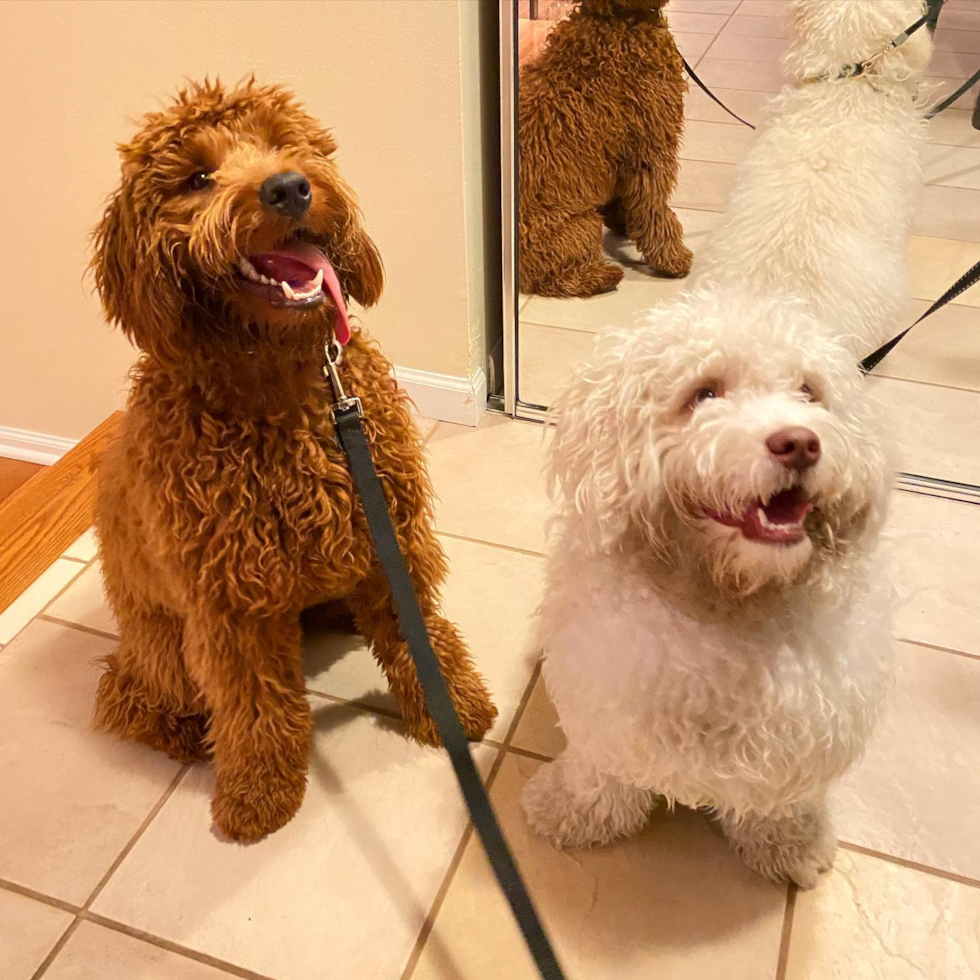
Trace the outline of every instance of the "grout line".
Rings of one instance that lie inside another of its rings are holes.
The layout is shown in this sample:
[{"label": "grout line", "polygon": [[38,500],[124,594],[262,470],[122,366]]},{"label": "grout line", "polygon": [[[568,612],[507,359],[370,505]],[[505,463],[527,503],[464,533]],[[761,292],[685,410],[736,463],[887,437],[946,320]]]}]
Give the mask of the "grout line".
[{"label": "grout line", "polygon": [[511,745],[504,750],[512,754],[538,761],[545,762],[552,762],[556,757],[543,754]]},{"label": "grout line", "polygon": [[87,921],[172,953],[225,972],[245,980],[274,980],[274,979],[193,949],[124,924],[89,911],[83,911],[79,917],[79,921]]},{"label": "grout line", "polygon": [[35,619],[73,629],[103,638],[118,641],[120,639],[119,635],[114,633],[97,629],[78,622],[74,622],[58,617],[43,613],[35,615]]},{"label": "grout line", "polygon": [[980,888],[980,880],[914,861],[843,840],[838,840],[838,844],[841,848],[924,874],[974,888]]},{"label": "grout line", "polygon": [[307,693],[340,705],[351,707],[401,722],[404,720],[400,712],[354,699],[349,699],[312,689],[307,686]]},{"label": "grout line", "polygon": [[798,890],[796,884],[790,883],[787,888],[784,916],[780,940],[780,944],[774,980],[785,980],[787,968],[796,901]]},{"label": "grout line", "polygon": [[82,559],[63,554],[59,557],[63,560],[74,562],[81,564],[87,567],[90,560]]},{"label": "grout line", "polygon": [[39,980],[47,971],[50,966],[54,961],[73,934],[81,924],[81,918],[76,916],[56,942],[42,962],[31,976],[30,980]]},{"label": "grout line", "polygon": [[95,887],[82,907],[83,912],[87,911],[108,883],[110,879],[129,854],[155,817],[169,799],[192,766],[189,764],[183,764],[157,802],[140,825],[101,879]]},{"label": "grout line", "polygon": [[435,420],[435,423],[423,439],[422,444],[422,448],[425,449],[428,445],[436,431],[442,424],[442,420]]},{"label": "grout line", "polygon": [[742,4],[738,3],[729,14],[724,22],[714,35],[712,40],[701,55],[695,62],[693,67],[696,69],[709,54],[713,46],[732,20]]},{"label": "grout line", "polygon": [[521,319],[521,328],[532,327],[542,328],[583,335],[594,336],[603,328],[601,326],[591,327],[571,326],[554,323],[545,323],[538,320]]},{"label": "grout line", "polygon": [[924,642],[902,637],[895,637],[896,642],[902,643],[973,660],[980,660],[980,654],[972,653],[952,648]]},{"label": "grout line", "polygon": [[76,915],[81,911],[80,907],[34,890],[11,881],[0,879],[0,889],[34,900],[41,903]]},{"label": "grout line", "polygon": [[510,750],[512,741],[523,718],[526,707],[529,702],[542,671],[542,663],[539,658],[532,670],[529,681],[516,709],[512,722],[504,739],[504,749]]},{"label": "grout line", "polygon": [[532,550],[471,537],[437,529],[436,534],[440,536],[500,549],[519,554],[540,558],[544,558],[547,556],[542,552]]},{"label": "grout line", "polygon": [[400,980],[409,980],[414,972],[434,927],[435,921],[442,906],[474,833],[472,820],[468,821],[441,883],[418,934],[400,975]]}]

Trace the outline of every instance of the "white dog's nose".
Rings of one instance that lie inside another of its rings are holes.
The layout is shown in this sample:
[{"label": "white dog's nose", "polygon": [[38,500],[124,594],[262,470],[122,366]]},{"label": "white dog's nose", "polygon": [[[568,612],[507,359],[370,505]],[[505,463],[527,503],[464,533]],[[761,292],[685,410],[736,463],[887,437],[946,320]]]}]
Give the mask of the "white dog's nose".
[{"label": "white dog's nose", "polygon": [[801,471],[815,465],[820,458],[821,450],[819,437],[811,429],[796,426],[784,428],[770,435],[765,442],[771,455],[783,466]]}]

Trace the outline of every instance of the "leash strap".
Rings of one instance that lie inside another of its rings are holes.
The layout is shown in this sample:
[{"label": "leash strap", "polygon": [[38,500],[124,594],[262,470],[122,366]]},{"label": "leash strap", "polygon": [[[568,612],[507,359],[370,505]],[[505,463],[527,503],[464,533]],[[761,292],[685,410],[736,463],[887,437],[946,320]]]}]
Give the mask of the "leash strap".
[{"label": "leash strap", "polygon": [[933,107],[926,115],[926,119],[931,119],[947,109],[980,80],[980,69],[979,69],[968,79],[953,93],[945,99]]},{"label": "leash strap", "polygon": [[716,96],[711,91],[706,85],[698,76],[687,60],[682,57],[683,65],[687,74],[708,97],[718,105],[727,113],[738,121],[751,129],[757,129],[754,125],[739,116],[731,110]]},{"label": "leash strap", "polygon": [[887,47],[862,62],[846,64],[841,68],[836,76],[824,76],[834,79],[860,76],[864,74],[887,54],[896,49],[908,41],[916,32],[930,21],[930,13],[927,12],[888,43]]},{"label": "leash strap", "polygon": [[912,324],[903,331],[863,359],[858,366],[864,375],[870,373],[915,326],[934,313],[949,303],[975,284],[980,281],[980,261],[965,273]]},{"label": "leash strap", "polygon": [[362,423],[360,402],[344,397],[342,390],[334,390],[339,402],[334,417],[339,439],[348,459],[356,491],[360,499],[379,560],[387,580],[403,637],[408,645],[427,704],[452,763],[461,791],[494,873],[508,901],[539,972],[543,980],[564,980],[563,974],[495,816],[484,786],[473,761],[462,725],[458,718],[432,646],[404,558],[399,546]]}]

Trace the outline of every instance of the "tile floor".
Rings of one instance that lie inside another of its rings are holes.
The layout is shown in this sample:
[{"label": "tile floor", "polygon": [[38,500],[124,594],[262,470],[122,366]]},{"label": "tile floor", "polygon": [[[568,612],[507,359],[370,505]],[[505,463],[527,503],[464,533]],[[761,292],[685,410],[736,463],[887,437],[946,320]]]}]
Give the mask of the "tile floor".
[{"label": "tile floor", "polygon": [[[90,535],[85,535],[0,620],[0,978],[11,980],[216,980],[223,976],[285,980],[484,980],[531,980],[534,972],[474,839],[444,756],[405,741],[393,703],[360,638],[310,628],[306,638],[306,669],[316,729],[307,800],[298,817],[272,838],[247,848],[220,842],[211,831],[208,807],[213,777],[210,766],[181,767],[161,755],[93,733],[88,725],[98,672],[93,662],[113,649],[116,626],[102,599],[99,563]],[[477,429],[427,422],[427,453],[440,499],[436,521],[452,567],[444,604],[467,636],[500,706],[500,720],[476,754],[505,829],[566,965],[569,979],[786,980],[974,980],[980,973],[980,583],[975,543],[980,533],[980,507],[907,493],[896,494],[890,533],[899,588],[899,668],[884,720],[864,761],[835,791],[834,804],[842,848],[835,870],[811,894],[774,886],[746,870],[696,813],[656,814],[644,834],[618,847],[582,854],[559,854],[527,832],[519,805],[520,788],[537,765],[561,751],[563,738],[536,670],[529,619],[541,593],[546,505],[541,479],[544,431],[534,424],[489,415]]]},{"label": "tile floor", "polygon": [[[530,980],[535,975],[472,834],[443,755],[407,742],[381,677],[358,638],[310,628],[306,640],[307,678],[316,724],[307,801],[297,818],[272,838],[246,848],[217,841],[209,823],[210,766],[179,767],[161,755],[92,733],[88,725],[100,658],[113,649],[116,625],[104,604],[94,540],[85,534],[0,616],[0,979],[5,980],[322,980]],[[980,975],[980,567],[976,559],[980,507],[905,493],[896,494],[890,530],[899,592],[899,670],[884,720],[864,761],[836,790],[835,807],[842,847],[834,870],[813,893],[775,887],[747,871],[697,814],[657,814],[640,837],[612,849],[560,855],[527,832],[517,800],[533,768],[562,750],[562,735],[537,673],[528,620],[540,594],[547,504],[540,475],[545,433],[534,424],[489,415],[477,429],[422,422],[439,501],[436,524],[453,565],[444,604],[463,629],[498,701],[500,720],[476,754],[504,826],[572,980],[973,980]],[[911,338],[878,382],[903,416],[906,455],[922,464],[980,483],[975,393],[980,385],[973,293]],[[575,305],[535,299],[522,336],[529,385],[544,400],[568,367],[556,353],[578,356],[595,328],[676,288],[649,278],[633,265],[618,294]],[[674,0],[676,29],[706,38],[703,48],[720,65],[752,51],[763,61],[779,49],[779,0]],[[695,248],[747,138],[693,98],[688,142],[702,157],[686,162],[682,220]],[[937,197],[925,232],[914,241],[916,310],[978,256],[980,233],[956,234],[980,220],[980,198]],[[930,189],[975,196],[966,171],[980,143],[961,112],[936,124],[935,174],[961,174]],[[980,58],[980,13],[964,0],[950,0],[940,38],[944,51]],[[732,88],[724,93],[736,110],[755,114],[765,93]],[[742,70],[742,81],[769,77],[762,68]]]},{"label": "tile floor", "polygon": [[[896,412],[898,429],[906,434],[906,469],[927,475],[979,483],[980,467],[961,458],[954,446],[968,439],[975,444],[980,413],[980,289],[973,288],[915,332],[877,370],[883,395]],[[932,123],[924,188],[910,247],[913,300],[909,323],[980,257],[980,133],[969,125],[974,95],[973,91]],[[782,23],[783,0],[672,0],[666,10],[680,47],[703,79],[733,111],[751,120],[760,119],[766,101],[785,83],[778,61],[786,45]],[[524,403],[546,407],[574,364],[589,352],[595,331],[613,322],[620,322],[676,292],[681,283],[651,277],[634,248],[609,234],[606,240],[607,252],[626,267],[626,277],[616,292],[587,300],[526,297],[519,313],[519,398]],[[726,201],[735,166],[747,151],[755,135],[723,113],[693,86],[688,95],[680,179],[673,203],[684,226],[688,243],[694,250]],[[940,18],[932,69],[941,86],[954,86],[980,66],[980,5],[974,0],[949,0]]]}]

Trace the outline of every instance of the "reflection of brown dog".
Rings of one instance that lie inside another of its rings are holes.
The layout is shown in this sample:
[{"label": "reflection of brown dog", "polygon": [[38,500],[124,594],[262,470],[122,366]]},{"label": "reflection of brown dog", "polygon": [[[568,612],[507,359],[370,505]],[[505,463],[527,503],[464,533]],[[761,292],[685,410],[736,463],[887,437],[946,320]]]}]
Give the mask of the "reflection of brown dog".
[{"label": "reflection of brown dog", "polygon": [[[329,415],[330,395],[320,370],[331,324],[339,337],[346,331],[345,296],[370,306],[382,292],[383,272],[377,251],[361,226],[355,199],[336,169],[333,138],[281,89],[247,84],[233,93],[208,83],[190,88],[169,109],[147,116],[141,133],[122,149],[123,178],[95,234],[94,272],[107,313],[141,349],[122,437],[103,461],[97,517],[107,591],[122,638],[100,682],[96,718],[104,728],[159,748],[185,762],[213,753],[218,780],[212,809],[218,827],[234,839],[256,839],[292,818],[303,798],[311,733],[300,655],[300,612],[318,601],[342,599],[370,643],[402,710],[410,734],[431,744],[438,740],[398,625]],[[455,627],[438,614],[437,590],[446,573],[445,557],[433,533],[431,492],[416,426],[381,354],[362,332],[353,333],[340,369],[347,391],[362,398],[373,453],[443,672],[467,732],[476,738],[486,732],[496,713]]]},{"label": "reflection of brown dog", "polygon": [[616,288],[624,270],[604,259],[602,248],[602,219],[617,233],[633,239],[650,267],[662,275],[685,276],[692,256],[683,243],[680,223],[668,206],[677,177],[677,154],[682,130],[684,83],[681,58],[659,10],[667,0],[582,0],[580,7],[554,29],[542,57],[521,69],[519,89],[519,275],[521,292],[553,296],[589,296]]}]

